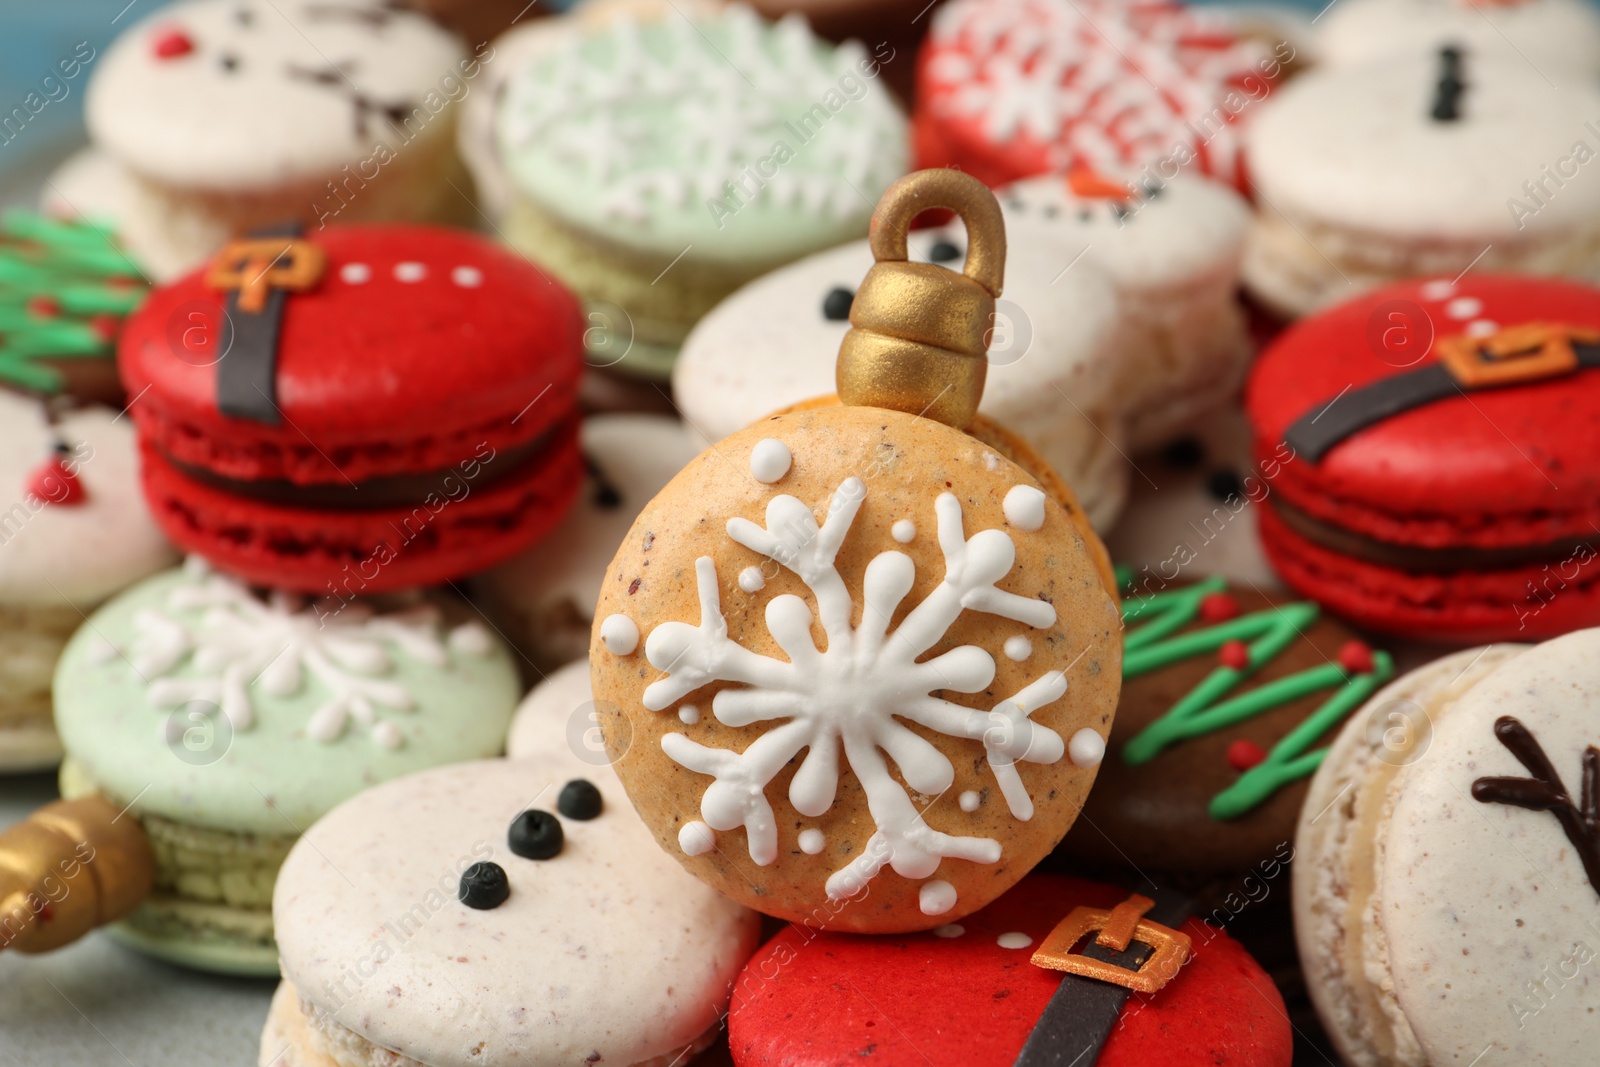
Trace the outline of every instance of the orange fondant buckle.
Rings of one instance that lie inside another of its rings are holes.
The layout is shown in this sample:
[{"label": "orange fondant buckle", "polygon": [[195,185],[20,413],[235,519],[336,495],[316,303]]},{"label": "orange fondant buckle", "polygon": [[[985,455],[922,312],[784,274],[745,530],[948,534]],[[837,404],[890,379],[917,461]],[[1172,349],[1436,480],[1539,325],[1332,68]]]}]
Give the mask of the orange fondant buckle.
[{"label": "orange fondant buckle", "polygon": [[[1147,994],[1156,992],[1173,979],[1189,956],[1192,941],[1188,935],[1142,918],[1154,903],[1150,898],[1136,894],[1109,911],[1085,907],[1076,908],[1054,928],[1030,959],[1036,965],[1118,985]],[[1072,952],[1079,941],[1094,934],[1094,942],[1117,952],[1124,952],[1132,942],[1137,941],[1149,946],[1153,953],[1136,971]]]},{"label": "orange fondant buckle", "polygon": [[213,288],[239,290],[238,310],[250,313],[263,312],[272,289],[303,291],[311,288],[321,279],[326,267],[326,254],[320,246],[299,238],[274,237],[241,239],[228,243],[215,257],[206,275],[206,283]]},{"label": "orange fondant buckle", "polygon": [[1600,330],[1545,322],[1530,322],[1503,329],[1485,338],[1458,335],[1438,340],[1436,347],[1438,357],[1458,384],[1469,389],[1499,386],[1546,379],[1574,372],[1580,367],[1572,343],[1600,344]]}]

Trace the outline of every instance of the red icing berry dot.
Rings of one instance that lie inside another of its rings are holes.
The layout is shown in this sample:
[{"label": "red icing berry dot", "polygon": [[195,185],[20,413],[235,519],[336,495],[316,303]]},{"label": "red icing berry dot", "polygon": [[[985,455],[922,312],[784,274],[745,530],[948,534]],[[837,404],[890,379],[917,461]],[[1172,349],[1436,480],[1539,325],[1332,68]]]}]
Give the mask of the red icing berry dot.
[{"label": "red icing berry dot", "polygon": [[1248,667],[1250,663],[1250,655],[1248,646],[1241,640],[1234,639],[1226,642],[1219,650],[1219,661],[1225,666],[1235,670],[1242,670]]},{"label": "red icing berry dot", "polygon": [[34,469],[29,476],[26,487],[29,492],[45,503],[66,506],[81,504],[86,499],[86,493],[76,474],[63,461],[60,456],[52,456]]},{"label": "red icing berry dot", "polygon": [[40,295],[30,298],[27,302],[26,307],[29,314],[36,318],[55,318],[61,313],[60,303],[50,296]]},{"label": "red icing berry dot", "polygon": [[1237,617],[1240,613],[1240,607],[1237,601],[1229,594],[1217,592],[1204,596],[1199,605],[1199,614],[1202,620],[1209,623],[1225,622]]},{"label": "red icing berry dot", "polygon": [[115,341],[121,327],[121,320],[115,315],[103,313],[93,316],[89,321],[89,327],[105,342],[110,343]]},{"label": "red icing berry dot", "polygon": [[1230,744],[1226,753],[1226,758],[1230,766],[1241,773],[1247,771],[1265,761],[1268,754],[1258,743],[1240,738]]},{"label": "red icing berry dot", "polygon": [[44,904],[40,909],[38,913],[38,918],[41,923],[50,923],[54,918],[53,908],[48,904]]},{"label": "red icing berry dot", "polygon": [[1372,649],[1362,641],[1352,639],[1339,650],[1338,661],[1340,666],[1348,672],[1354,674],[1370,673],[1375,669]]},{"label": "red icing berry dot", "polygon": [[155,56],[161,59],[170,59],[180,57],[193,51],[195,46],[191,38],[178,29],[170,29],[158,34],[152,41],[152,50]]}]

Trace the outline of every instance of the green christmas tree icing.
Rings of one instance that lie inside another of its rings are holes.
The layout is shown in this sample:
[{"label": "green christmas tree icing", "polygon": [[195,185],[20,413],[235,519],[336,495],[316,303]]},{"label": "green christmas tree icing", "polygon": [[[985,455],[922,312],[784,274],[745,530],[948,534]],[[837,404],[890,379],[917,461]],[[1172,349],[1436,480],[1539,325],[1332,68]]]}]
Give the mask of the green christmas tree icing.
[{"label": "green christmas tree icing", "polygon": [[[1146,764],[1171,745],[1238,724],[1273,709],[1327,689],[1327,700],[1271,748],[1264,761],[1243,772],[1235,783],[1212,798],[1208,811],[1214,819],[1232,819],[1251,811],[1285,785],[1313,774],[1326,755],[1327,747],[1312,749],[1314,742],[1345,719],[1395,673],[1391,655],[1373,650],[1371,671],[1358,673],[1331,661],[1288,675],[1234,696],[1234,691],[1260,668],[1289,648],[1320,615],[1315,603],[1296,602],[1238,616],[1216,624],[1184,631],[1201,617],[1201,604],[1208,596],[1226,591],[1226,580],[1214,576],[1192,586],[1124,601],[1124,679],[1131,679],[1196,656],[1217,654],[1230,640],[1245,643],[1249,661],[1241,669],[1220,664],[1162,716],[1126,743],[1120,755],[1130,765]],[[1131,573],[1119,569],[1118,574],[1126,589]]]},{"label": "green christmas tree icing", "polygon": [[113,357],[116,334],[122,320],[142,302],[148,287],[138,267],[120,250],[108,229],[92,223],[58,220],[23,212],[8,212],[0,222],[0,382],[29,391],[51,394],[61,391],[64,377],[48,362],[67,359],[104,359]]}]

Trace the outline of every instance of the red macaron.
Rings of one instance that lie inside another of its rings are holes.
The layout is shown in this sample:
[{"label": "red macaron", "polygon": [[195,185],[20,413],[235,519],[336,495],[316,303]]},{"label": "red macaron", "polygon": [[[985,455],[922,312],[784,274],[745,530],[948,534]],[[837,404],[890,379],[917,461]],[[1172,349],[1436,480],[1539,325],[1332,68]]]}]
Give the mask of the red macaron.
[{"label": "red macaron", "polygon": [[583,324],[576,298],[529,262],[470,233],[428,227],[375,225],[331,228],[305,235],[254,238],[228,245],[209,266],[155,292],[122,333],[118,360],[141,440],[145,491],[155,518],[175,543],[250,581],[304,592],[344,597],[439,582],[481,569],[525,549],[560,520],[576,495],[583,473],[576,435]]},{"label": "red macaron", "polygon": [[1377,631],[1460,643],[1541,639],[1600,621],[1600,372],[1600,289],[1568,280],[1469,274],[1459,279],[1415,280],[1375,291],[1295,324],[1260,357],[1247,386],[1246,405],[1260,455],[1286,456],[1261,512],[1260,531],[1270,560],[1290,585],[1339,614]]},{"label": "red macaron", "polygon": [[[1160,970],[1170,979],[1154,992],[1132,992],[1097,978],[1068,975],[1032,962],[1056,927],[1079,907],[1107,912],[1131,898],[1125,890],[1068,877],[1032,874],[983,910],[934,931],[911,935],[851,935],[791,925],[756,953],[735,984],[728,1025],[732,1057],[738,1067],[820,1067],[865,1061],[880,1067],[926,1067],[927,1063],[987,1067],[1046,1062],[1105,1067],[1286,1067],[1291,1061],[1293,1036],[1281,995],[1250,955],[1219,928],[1191,918],[1173,924],[1189,941],[1188,952],[1167,965],[1159,953],[1141,962],[1140,973]],[[1135,928],[1127,951],[1145,953],[1147,928]],[[1051,1050],[1045,1059],[1018,1058],[1032,1041],[1029,1054]]]}]

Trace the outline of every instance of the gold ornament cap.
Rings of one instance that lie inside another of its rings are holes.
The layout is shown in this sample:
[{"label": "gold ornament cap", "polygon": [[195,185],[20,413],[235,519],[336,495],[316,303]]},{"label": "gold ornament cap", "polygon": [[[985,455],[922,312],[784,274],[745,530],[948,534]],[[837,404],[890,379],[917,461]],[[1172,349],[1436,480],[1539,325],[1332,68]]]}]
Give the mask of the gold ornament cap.
[{"label": "gold ornament cap", "polygon": [[155,860],[148,839],[135,819],[101,797],[91,796],[47,805],[0,834],[0,950],[12,949],[24,953],[45,952],[73,942],[93,928],[127,916],[150,894],[155,882]]},{"label": "gold ornament cap", "polygon": [[[889,408],[930,418],[964,430],[976,415],[985,382],[988,341],[997,298],[1002,292],[1006,247],[1004,224],[998,201],[983,183],[959,170],[937,169],[906,174],[885,192],[871,220],[870,244],[877,262],[867,273],[851,305],[851,328],[841,343],[836,371],[837,391],[844,404]],[[909,262],[907,236],[912,221],[923,211],[948,209],[959,215],[968,230],[968,251],[962,274],[936,264]]]}]

